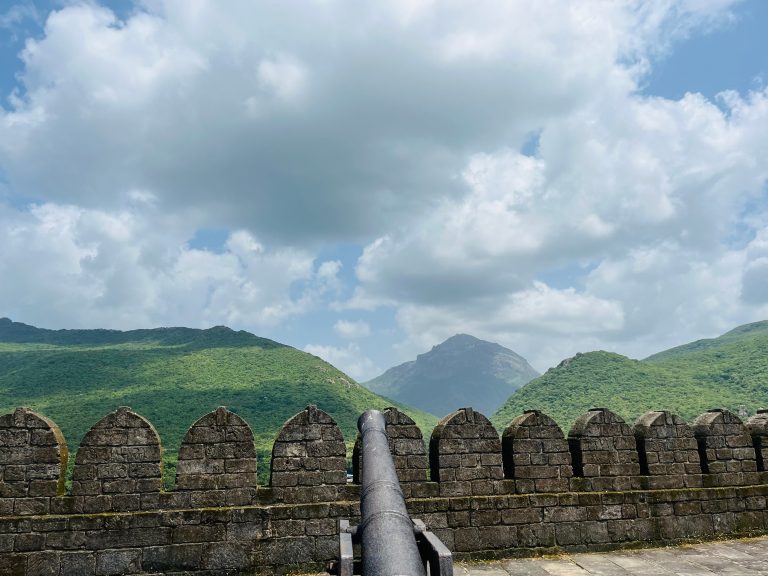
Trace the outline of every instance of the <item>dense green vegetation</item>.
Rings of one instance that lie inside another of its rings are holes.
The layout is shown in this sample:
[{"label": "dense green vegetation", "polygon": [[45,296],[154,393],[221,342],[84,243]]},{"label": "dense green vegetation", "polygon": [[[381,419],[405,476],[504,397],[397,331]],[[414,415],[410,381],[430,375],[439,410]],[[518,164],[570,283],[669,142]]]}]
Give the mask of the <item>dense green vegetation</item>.
[{"label": "dense green vegetation", "polygon": [[607,407],[631,423],[647,410],[669,409],[689,421],[712,407],[725,407],[735,412],[744,409],[751,415],[759,408],[768,407],[768,320],[739,327],[717,338],[697,341],[656,354],[642,361],[633,360],[617,354],[602,351],[579,354],[551,369],[513,394],[491,420],[501,430],[517,415],[526,409],[540,409],[554,418],[566,433],[575,419],[591,407]]},{"label": "dense green vegetation", "polygon": [[202,415],[222,405],[244,417],[254,430],[260,461],[260,481],[266,481],[272,443],[283,423],[311,403],[332,415],[339,424],[349,445],[355,440],[357,417],[366,409],[397,405],[414,418],[428,437],[437,420],[433,416],[405,407],[372,393],[341,372],[319,358],[273,341],[221,327],[204,330],[169,328],[124,332],[101,330],[76,330],[48,331],[0,318],[0,413],[11,411],[17,406],[27,406],[51,418],[60,426],[71,450],[75,449],[82,437],[95,422],[121,405],[129,406],[154,424],[163,442],[168,473],[172,476],[178,447],[188,427]]}]

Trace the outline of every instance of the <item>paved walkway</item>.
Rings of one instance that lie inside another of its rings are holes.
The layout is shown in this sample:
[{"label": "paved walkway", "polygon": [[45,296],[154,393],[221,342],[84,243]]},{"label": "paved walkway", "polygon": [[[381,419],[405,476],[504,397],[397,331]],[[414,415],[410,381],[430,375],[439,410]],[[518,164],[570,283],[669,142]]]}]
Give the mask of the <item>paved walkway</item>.
[{"label": "paved walkway", "polygon": [[675,547],[601,553],[588,553],[531,559],[522,559],[480,563],[455,563],[454,574],[458,576],[666,576],[672,575],[683,576],[713,575],[746,576],[768,575],[768,536],[749,539],[733,540]]}]

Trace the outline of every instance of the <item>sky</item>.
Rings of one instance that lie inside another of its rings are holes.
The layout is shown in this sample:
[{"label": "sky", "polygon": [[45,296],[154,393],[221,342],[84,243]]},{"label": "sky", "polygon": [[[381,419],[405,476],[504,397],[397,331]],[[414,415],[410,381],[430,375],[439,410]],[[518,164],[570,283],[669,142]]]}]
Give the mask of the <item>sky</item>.
[{"label": "sky", "polygon": [[714,337],[742,323],[768,319],[768,4],[762,0],[487,0],[275,1],[229,0],[0,0],[0,316],[46,328],[228,327],[250,331],[320,356],[362,382],[460,332],[507,345],[543,371],[575,353],[603,349],[638,358],[696,339]]}]

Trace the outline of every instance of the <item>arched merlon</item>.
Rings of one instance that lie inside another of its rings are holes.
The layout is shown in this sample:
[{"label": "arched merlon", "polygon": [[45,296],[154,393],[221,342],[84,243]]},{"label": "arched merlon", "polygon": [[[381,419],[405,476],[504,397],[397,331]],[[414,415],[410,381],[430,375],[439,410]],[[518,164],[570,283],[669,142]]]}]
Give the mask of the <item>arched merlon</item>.
[{"label": "arched merlon", "polygon": [[640,468],[634,433],[621,417],[605,408],[594,408],[577,419],[569,432],[569,444],[574,464],[575,475],[592,479],[592,487],[596,490],[618,490],[632,488],[630,478],[639,476]]},{"label": "arched merlon", "polygon": [[706,484],[715,486],[728,485],[734,486],[755,483],[757,479],[756,459],[751,437],[742,421],[734,414],[726,409],[719,408],[711,410],[699,416],[694,422],[692,426],[697,441],[703,472],[713,475],[705,480]]},{"label": "arched merlon", "polygon": [[748,430],[752,438],[752,443],[755,450],[757,469],[761,472],[766,471],[766,466],[768,463],[768,410],[760,409],[757,413],[748,420],[746,424]]},{"label": "arched merlon", "polygon": [[72,496],[84,496],[84,512],[140,510],[143,495],[159,493],[161,486],[161,460],[162,452],[159,437],[153,426],[145,419],[127,407],[121,407],[95,424],[84,437],[76,454],[72,485]]},{"label": "arched merlon", "polygon": [[650,476],[650,488],[676,488],[701,486],[700,474],[701,470],[696,440],[692,428],[680,417],[667,411],[653,411],[643,414],[636,422],[634,428],[642,474]]},{"label": "arched merlon", "polygon": [[498,492],[497,485],[503,478],[501,451],[501,443],[497,432],[491,423],[484,415],[467,407],[454,412],[443,418],[434,429],[430,441],[430,459],[431,479],[440,482],[440,496],[486,495]]},{"label": "arched merlon", "polygon": [[[390,450],[398,477],[405,497],[412,496],[409,484],[422,483],[427,480],[428,462],[423,436],[421,431],[412,419],[406,414],[393,407],[389,407],[383,411]],[[360,438],[358,434],[353,451],[353,474],[355,481],[359,483],[360,470],[362,465],[360,455]]]},{"label": "arched merlon", "polygon": [[253,433],[248,424],[239,416],[223,407],[219,407],[196,421],[187,432],[180,446],[177,465],[176,490],[182,491],[199,490],[217,490],[250,487],[257,487],[257,461]]},{"label": "arched merlon", "polygon": [[0,498],[53,497],[64,493],[64,480],[68,457],[68,449],[62,433],[55,423],[28,408],[20,407],[11,413],[0,416]]},{"label": "arched merlon", "polygon": [[569,490],[569,479],[572,475],[571,458],[567,442],[561,429],[549,416],[537,410],[527,410],[521,415],[512,420],[505,430],[502,437],[502,452],[505,478],[514,478],[516,491],[520,493],[535,492],[563,492]]},{"label": "arched merlon", "polygon": [[346,485],[346,448],[341,431],[332,417],[314,405],[310,406],[290,419],[284,424],[277,437],[273,447],[271,465],[271,485],[287,502],[334,501],[337,497],[339,487]]}]

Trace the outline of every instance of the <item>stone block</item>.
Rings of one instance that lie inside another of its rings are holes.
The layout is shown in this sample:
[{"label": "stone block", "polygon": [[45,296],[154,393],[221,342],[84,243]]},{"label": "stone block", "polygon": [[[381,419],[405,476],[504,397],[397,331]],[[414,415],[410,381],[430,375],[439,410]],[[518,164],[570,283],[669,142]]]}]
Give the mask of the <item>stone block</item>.
[{"label": "stone block", "polygon": [[204,544],[175,544],[177,545],[149,547],[143,549],[142,564],[142,569],[148,572],[155,572],[164,573],[168,571],[191,570],[197,570],[201,565],[202,553]]},{"label": "stone block", "polygon": [[83,551],[79,552],[62,552],[60,556],[60,576],[81,576],[94,574],[96,567],[96,557],[94,552],[88,551]]},{"label": "stone block", "polygon": [[243,544],[236,542],[225,542],[218,544],[205,546],[202,555],[201,567],[206,570],[217,571],[241,571],[246,569],[251,565],[249,553],[247,549]]},{"label": "stone block", "polygon": [[109,550],[96,552],[95,573],[98,576],[113,576],[138,573],[142,572],[141,567],[141,560],[142,552],[138,549],[125,549],[121,550]]},{"label": "stone block", "polygon": [[210,525],[184,525],[175,527],[173,531],[173,543],[206,543],[223,541],[225,538],[225,526],[218,524]]},{"label": "stone block", "polygon": [[60,554],[57,552],[45,551],[29,555],[27,565],[26,576],[58,576],[60,573]]}]

